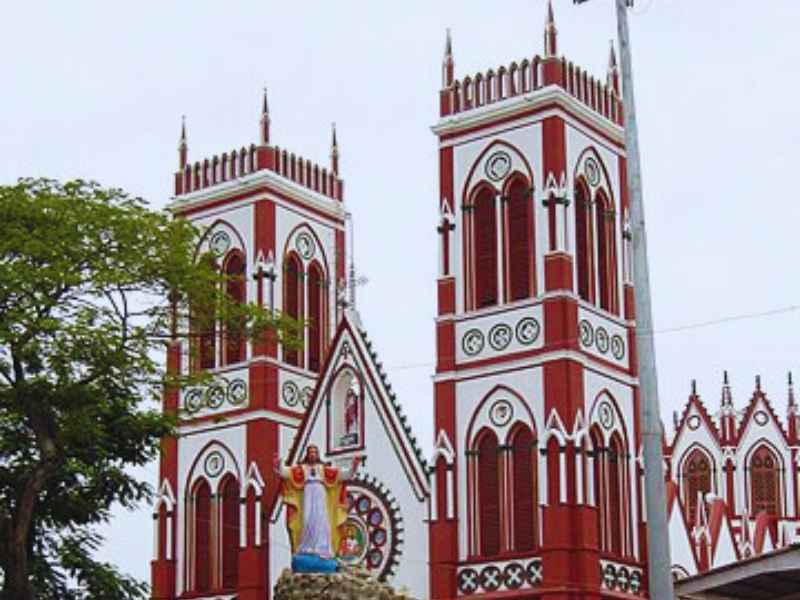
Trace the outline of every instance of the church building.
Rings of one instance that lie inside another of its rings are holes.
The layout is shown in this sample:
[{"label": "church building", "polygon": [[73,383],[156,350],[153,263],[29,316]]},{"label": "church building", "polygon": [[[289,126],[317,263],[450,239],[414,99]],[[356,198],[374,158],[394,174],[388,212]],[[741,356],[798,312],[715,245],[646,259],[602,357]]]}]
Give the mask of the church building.
[{"label": "church building", "polygon": [[[430,408],[435,439],[418,441],[348,292],[347,213],[335,129],[328,164],[320,165],[272,142],[266,92],[263,99],[258,142],[190,163],[185,124],[181,134],[171,211],[205,231],[199,250],[230,277],[226,291],[235,302],[253,302],[307,322],[302,350],[285,350],[272,343],[248,343],[214,325],[195,332],[193,347],[177,338],[169,347],[167,367],[175,372],[210,371],[211,385],[166,392],[163,410],[180,414],[179,438],[164,439],[155,509],[152,599],[266,600],[282,571],[290,566],[291,548],[273,460],[276,454],[294,464],[314,444],[328,463],[345,466],[357,455],[367,460],[347,485],[348,515],[337,556],[422,599],[487,598],[647,598],[647,563],[631,251],[620,75],[612,46],[605,77],[596,78],[561,55],[553,9],[548,3],[542,53],[472,75],[457,77],[451,39],[447,35],[438,100],[439,118],[433,127],[438,148],[438,251],[436,362]],[[685,576],[795,540],[797,513],[798,410],[791,395],[787,428],[782,427],[760,387],[744,415],[734,409],[726,386],[720,412],[712,417],[693,392],[672,443],[664,446],[675,576]]]}]

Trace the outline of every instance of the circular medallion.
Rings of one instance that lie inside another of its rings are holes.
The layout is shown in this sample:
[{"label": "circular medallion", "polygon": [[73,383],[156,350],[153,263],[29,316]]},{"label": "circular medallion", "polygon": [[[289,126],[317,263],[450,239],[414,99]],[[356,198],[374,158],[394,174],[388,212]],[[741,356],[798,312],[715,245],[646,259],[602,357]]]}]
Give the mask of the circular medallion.
[{"label": "circular medallion", "polygon": [[513,333],[511,327],[503,323],[493,326],[490,330],[488,336],[489,343],[492,348],[497,351],[500,351],[508,347],[513,338]]},{"label": "circular medallion", "polygon": [[224,388],[219,384],[214,384],[207,390],[207,403],[210,408],[215,409],[221,407],[226,398],[226,393]]},{"label": "circular medallion", "polygon": [[492,181],[499,181],[506,177],[510,171],[512,163],[509,154],[503,151],[498,151],[491,155],[486,162],[485,171],[488,178]]},{"label": "circular medallion", "polygon": [[514,415],[514,411],[510,402],[506,400],[499,400],[494,403],[490,409],[489,414],[490,419],[493,424],[498,427],[504,427],[511,421]]},{"label": "circular medallion", "polygon": [[347,491],[348,516],[343,526],[341,540],[336,552],[337,558],[350,565],[360,565],[366,568],[381,581],[385,581],[400,559],[401,549],[400,533],[402,526],[399,509],[391,509],[397,503],[390,495],[387,488],[368,476],[359,474],[348,482]]},{"label": "circular medallion", "polygon": [[586,320],[582,320],[579,325],[580,341],[581,345],[585,347],[591,347],[594,341],[594,331],[592,326],[590,322]]},{"label": "circular medallion", "polygon": [[482,351],[485,343],[483,334],[478,329],[472,329],[467,332],[462,339],[462,348],[465,354],[469,356],[473,356],[476,355]]},{"label": "circular medallion", "polygon": [[198,412],[203,406],[203,394],[201,390],[196,388],[194,389],[190,389],[186,394],[184,398],[184,407],[187,412],[192,413]]},{"label": "circular medallion", "polygon": [[210,237],[209,244],[209,248],[214,255],[218,256],[222,256],[227,252],[231,245],[231,239],[227,232],[223,231],[217,231]]},{"label": "circular medallion", "polygon": [[769,418],[766,412],[762,411],[759,411],[754,414],[754,420],[759,426],[763,426],[767,424]]},{"label": "circular medallion", "polygon": [[610,430],[614,425],[615,419],[614,410],[608,402],[603,402],[599,408],[599,420],[602,425],[606,430]]},{"label": "circular medallion", "polygon": [[464,595],[468,595],[477,591],[479,579],[477,571],[471,568],[462,569],[458,574],[457,583],[459,591]]},{"label": "circular medallion", "polygon": [[534,318],[525,318],[520,320],[516,327],[516,338],[520,344],[527,345],[533,344],[538,338],[540,334],[541,328],[538,321]]},{"label": "circular medallion", "polygon": [[619,588],[622,592],[627,592],[628,588],[629,588],[630,574],[627,568],[623,566],[620,566],[617,572],[617,584]]},{"label": "circular medallion", "polygon": [[625,343],[622,337],[618,335],[612,336],[611,345],[611,351],[613,356],[618,360],[622,360],[625,356]]},{"label": "circular medallion", "polygon": [[310,405],[313,393],[313,388],[309,386],[303,388],[301,396],[301,403],[304,408],[308,408]]},{"label": "circular medallion", "polygon": [[243,404],[247,398],[247,385],[245,381],[241,379],[237,379],[230,383],[228,387],[228,398],[230,403],[237,406]]},{"label": "circular medallion", "polygon": [[638,593],[641,589],[642,584],[641,580],[642,576],[640,572],[636,571],[633,571],[630,578],[630,588],[633,593]]},{"label": "circular medallion", "polygon": [[539,583],[543,580],[542,566],[541,559],[535,559],[528,564],[526,568],[526,572],[527,578],[528,583],[533,586]]},{"label": "circular medallion", "polygon": [[595,337],[597,348],[602,354],[606,354],[609,350],[610,344],[610,340],[609,335],[605,328],[601,326],[596,329]]},{"label": "circular medallion", "polygon": [[288,406],[292,407],[296,406],[299,400],[299,396],[300,392],[297,386],[294,382],[290,381],[286,381],[282,387],[282,399]]},{"label": "circular medallion", "polygon": [[493,565],[491,565],[484,568],[480,573],[481,587],[488,592],[494,592],[503,584],[503,575],[499,568]]},{"label": "circular medallion", "polygon": [[225,461],[223,456],[219,451],[214,451],[207,456],[204,462],[204,468],[206,475],[213,478],[219,476],[225,468]]},{"label": "circular medallion", "polygon": [[526,575],[525,570],[521,564],[513,562],[507,565],[506,566],[503,571],[503,576],[506,587],[511,590],[516,590],[522,586],[526,579]]},{"label": "circular medallion", "polygon": [[600,172],[600,168],[596,160],[590,157],[585,161],[584,168],[584,174],[589,183],[593,186],[597,186],[600,182],[601,176]]},{"label": "circular medallion", "polygon": [[306,260],[312,259],[315,253],[315,244],[313,239],[310,234],[306,232],[302,232],[296,237],[295,246],[299,254]]},{"label": "circular medallion", "polygon": [[687,427],[691,430],[696,430],[700,427],[701,421],[700,417],[697,415],[691,415],[687,420]]}]

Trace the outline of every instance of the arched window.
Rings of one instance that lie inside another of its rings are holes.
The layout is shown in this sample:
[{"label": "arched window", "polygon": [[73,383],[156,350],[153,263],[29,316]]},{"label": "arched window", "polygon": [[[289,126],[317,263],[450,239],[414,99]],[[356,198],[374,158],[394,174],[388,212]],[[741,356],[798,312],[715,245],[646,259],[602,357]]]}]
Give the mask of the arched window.
[{"label": "arched window", "polygon": [[222,588],[231,589],[238,587],[239,546],[240,534],[240,500],[239,485],[235,478],[229,477],[222,483],[220,496],[222,507],[221,514],[222,570]]},{"label": "arched window", "polygon": [[324,301],[326,297],[325,293],[324,278],[321,267],[315,262],[310,265],[307,278],[308,294],[308,317],[309,321],[308,340],[308,369],[317,373],[321,366],[324,328]]},{"label": "arched window", "polygon": [[684,461],[681,474],[683,482],[684,496],[684,503],[687,509],[687,515],[690,526],[694,524],[698,507],[698,494],[702,494],[703,498],[712,491],[712,470],[710,462],[706,454],[698,449],[694,449]]},{"label": "arched window", "polygon": [[522,426],[516,431],[511,440],[513,467],[512,471],[513,475],[513,526],[512,530],[513,540],[513,549],[520,552],[532,550],[535,546],[538,538],[537,523],[537,496],[535,444],[534,436],[528,427]]},{"label": "arched window", "polygon": [[211,591],[211,572],[212,566],[211,553],[212,549],[211,540],[211,491],[207,481],[202,480],[195,486],[194,497],[194,571],[195,591],[200,592]]},{"label": "arched window", "polygon": [[498,459],[498,440],[493,431],[485,431],[478,444],[478,485],[480,552],[483,557],[498,555],[500,551],[500,499]]},{"label": "arched window", "polygon": [[616,270],[615,266],[614,211],[605,195],[601,192],[596,196],[595,211],[596,209],[595,219],[597,234],[597,253],[599,288],[599,305],[605,310],[612,312],[616,309],[615,295],[616,291]]},{"label": "arched window", "polygon": [[[246,301],[245,263],[242,254],[237,251],[230,254],[226,260],[224,266],[226,292],[232,304],[243,305]],[[245,338],[241,329],[245,323],[233,321],[230,329],[225,336],[225,364],[231,364],[243,361],[245,357]]]},{"label": "arched window", "polygon": [[608,502],[610,533],[610,551],[616,555],[621,556],[623,551],[623,537],[625,533],[624,487],[624,447],[620,437],[616,434],[612,437],[608,453]]},{"label": "arched window", "polygon": [[475,302],[478,309],[498,304],[498,282],[497,229],[494,192],[488,188],[482,188],[475,198],[473,206],[474,211],[473,226],[474,244]]},{"label": "arched window", "polygon": [[[216,367],[216,350],[217,334],[214,303],[205,297],[192,306],[193,331],[197,341],[197,365],[201,369],[212,369]],[[209,254],[200,259],[206,262],[211,269],[216,270],[217,268]]]},{"label": "arched window", "polygon": [[753,515],[763,511],[775,517],[781,516],[780,490],[780,464],[775,455],[766,445],[762,445],[753,454],[750,460],[750,469],[752,504]]},{"label": "arched window", "polygon": [[533,226],[530,194],[528,185],[521,177],[515,178],[507,190],[508,204],[507,214],[508,218],[508,289],[507,296],[510,301],[520,300],[530,297],[532,292],[532,283],[534,251],[533,238]]},{"label": "arched window", "polygon": [[[303,288],[302,284],[303,272],[301,260],[293,253],[286,258],[284,272],[284,307],[283,309],[287,316],[300,320],[303,318]],[[284,351],[285,362],[295,366],[300,366],[300,352],[294,349]]]},{"label": "arched window", "polygon": [[592,227],[591,208],[589,194],[582,182],[578,182],[575,188],[575,255],[577,275],[577,289],[579,297],[586,301],[592,301],[592,237],[591,233]]},{"label": "arched window", "polygon": [[590,433],[593,457],[592,464],[593,493],[597,519],[597,532],[599,547],[603,551],[607,546],[605,540],[606,529],[605,522],[605,517],[607,513],[607,505],[604,481],[604,454],[603,439],[599,429],[595,427]]}]

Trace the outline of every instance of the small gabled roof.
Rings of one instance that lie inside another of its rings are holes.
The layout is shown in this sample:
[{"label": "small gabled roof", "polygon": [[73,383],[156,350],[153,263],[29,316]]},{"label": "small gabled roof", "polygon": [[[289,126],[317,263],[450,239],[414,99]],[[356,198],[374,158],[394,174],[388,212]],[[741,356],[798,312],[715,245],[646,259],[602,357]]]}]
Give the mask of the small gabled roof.
[{"label": "small gabled roof", "polygon": [[417,498],[422,500],[429,496],[428,466],[406,416],[403,412],[375,350],[360,322],[359,314],[347,309],[339,324],[305,415],[296,434],[288,457],[290,462],[295,462],[304,450],[313,427],[322,412],[326,391],[336,375],[341,362],[340,358],[346,345],[354,363],[359,367],[365,380],[363,384],[374,392],[374,405],[384,429],[411,485]]},{"label": "small gabled roof", "polygon": [[759,403],[763,403],[764,408],[780,433],[784,442],[789,446],[790,442],[786,430],[774,410],[767,396],[760,388],[759,382],[749,402],[744,415],[741,420],[736,436],[736,444],[738,445],[741,441],[750,425]]},{"label": "small gabled roof", "polygon": [[695,407],[699,416],[704,423],[715,442],[721,447],[721,435],[714,420],[701,400],[699,395],[694,392],[690,395],[685,406],[678,424],[675,435],[669,448],[669,453],[671,456],[687,426],[686,422],[691,412],[692,407]]}]

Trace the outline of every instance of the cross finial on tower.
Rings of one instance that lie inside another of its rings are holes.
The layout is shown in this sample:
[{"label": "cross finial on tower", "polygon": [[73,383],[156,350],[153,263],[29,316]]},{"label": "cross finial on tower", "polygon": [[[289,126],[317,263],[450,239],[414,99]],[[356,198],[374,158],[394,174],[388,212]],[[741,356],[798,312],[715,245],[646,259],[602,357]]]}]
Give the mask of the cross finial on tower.
[{"label": "cross finial on tower", "polygon": [[793,376],[791,370],[788,373],[788,380],[789,402],[790,407],[795,405],[794,391],[793,382]]},{"label": "cross finial on tower", "polygon": [[266,145],[269,144],[270,139],[270,122],[267,90],[264,86],[263,93],[262,110],[260,124],[260,140],[262,145]]},{"label": "cross finial on tower", "polygon": [[452,40],[450,27],[446,29],[446,39],[442,69],[442,87],[447,88],[454,82],[454,62],[452,48]]},{"label": "cross finial on tower", "polygon": [[607,83],[619,96],[620,90],[620,73],[618,65],[614,41],[610,40],[610,47],[607,79]]},{"label": "cross finial on tower", "polygon": [[691,392],[692,396],[696,396],[697,392],[697,388],[696,381],[697,380],[693,379],[691,381]]},{"label": "cross finial on tower", "polygon": [[181,131],[178,150],[179,150],[179,163],[180,169],[184,169],[187,163],[188,151],[187,137],[186,130],[186,116],[182,115]]},{"label": "cross finial on tower", "polygon": [[336,126],[335,121],[332,125],[331,159],[331,168],[334,175],[338,175],[339,169],[338,161],[339,157],[338,143],[337,140]]},{"label": "cross finial on tower", "polygon": [[544,35],[544,58],[554,58],[557,54],[557,37],[558,31],[555,24],[554,12],[552,5],[552,0],[548,0],[547,7],[547,14]]},{"label": "cross finial on tower", "polygon": [[723,384],[722,393],[721,404],[723,408],[730,407],[732,406],[732,400],[731,391],[729,383],[729,377],[726,369],[723,373]]},{"label": "cross finial on tower", "polygon": [[761,379],[760,375],[756,375],[755,382],[756,386],[756,390],[757,392],[761,392]]}]

